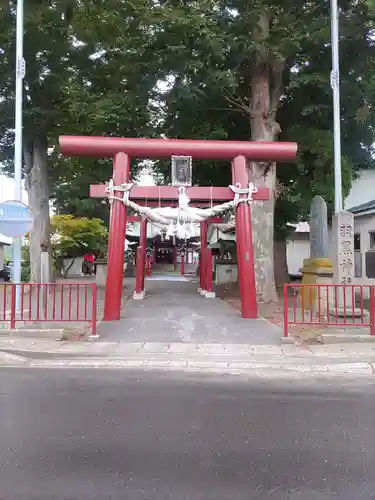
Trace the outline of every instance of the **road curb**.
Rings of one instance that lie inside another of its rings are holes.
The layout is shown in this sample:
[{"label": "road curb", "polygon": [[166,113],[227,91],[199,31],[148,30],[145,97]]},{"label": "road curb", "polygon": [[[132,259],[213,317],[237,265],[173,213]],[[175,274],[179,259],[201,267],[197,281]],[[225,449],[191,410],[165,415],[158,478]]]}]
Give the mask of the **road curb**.
[{"label": "road curb", "polygon": [[345,332],[343,333],[325,333],[321,334],[322,343],[325,345],[336,344],[341,343],[339,344],[356,343],[375,343],[375,336],[368,334],[350,334]]},{"label": "road curb", "polygon": [[28,360],[25,357],[14,354],[12,354],[1,352],[0,355],[0,366],[25,366]]},{"label": "road curb", "polygon": [[13,337],[6,340],[0,337],[0,351],[22,356],[29,357],[29,353],[41,358],[45,355],[52,356],[62,356],[66,358],[77,356],[87,357],[92,356],[125,357],[143,355],[153,357],[162,355],[167,357],[176,356],[189,358],[196,355],[203,356],[227,356],[229,360],[238,361],[241,356],[241,361],[260,361],[259,357],[265,357],[271,361],[278,357],[286,358],[295,363],[298,358],[310,358],[312,363],[317,363],[317,359],[327,358],[327,364],[331,359],[343,358],[343,362],[347,361],[356,362],[365,360],[370,362],[369,355],[375,360],[375,345],[365,343],[361,346],[354,343],[333,344],[329,346],[321,345],[302,346],[298,345],[248,344],[197,343],[177,342],[179,343],[157,342],[75,342],[48,340],[24,339]]},{"label": "road curb", "polygon": [[343,375],[347,374],[370,375],[374,374],[375,363],[365,362],[349,362],[329,364],[309,364],[266,362],[218,362],[194,359],[159,360],[122,358],[104,358],[94,359],[90,358],[40,359],[27,359],[20,356],[6,354],[2,353],[0,357],[0,366],[9,367],[34,368],[44,369],[51,368],[88,368],[154,370],[211,372],[222,373],[244,373],[265,372],[270,375],[284,373],[313,374],[328,374]]}]

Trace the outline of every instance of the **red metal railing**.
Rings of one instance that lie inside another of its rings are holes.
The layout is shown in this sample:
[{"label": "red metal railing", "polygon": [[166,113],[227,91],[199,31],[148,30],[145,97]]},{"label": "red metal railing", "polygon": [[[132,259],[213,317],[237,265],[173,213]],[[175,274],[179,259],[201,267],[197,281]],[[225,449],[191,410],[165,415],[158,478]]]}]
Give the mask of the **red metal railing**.
[{"label": "red metal railing", "polygon": [[375,286],[361,285],[319,284],[284,284],[284,337],[289,336],[289,325],[310,325],[348,327],[369,327],[371,335],[375,335]]},{"label": "red metal railing", "polygon": [[[97,319],[97,288],[95,283],[23,283],[17,284],[7,283],[0,286],[0,322],[9,322],[11,330],[16,327],[17,322],[28,323],[36,323],[87,322],[91,327],[92,335],[96,335]],[[20,287],[20,301],[19,308],[16,307],[16,288]]]}]

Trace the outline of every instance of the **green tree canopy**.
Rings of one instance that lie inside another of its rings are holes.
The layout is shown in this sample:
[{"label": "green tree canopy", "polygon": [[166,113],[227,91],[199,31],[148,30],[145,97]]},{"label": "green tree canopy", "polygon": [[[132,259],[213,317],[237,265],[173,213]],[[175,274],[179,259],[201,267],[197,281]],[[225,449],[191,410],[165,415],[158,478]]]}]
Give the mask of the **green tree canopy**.
[{"label": "green tree canopy", "polygon": [[71,215],[54,215],[51,220],[52,241],[56,251],[62,256],[68,257],[75,256],[80,256],[89,251],[96,251],[103,252],[106,246],[107,230],[101,219],[91,219],[83,217],[74,217]]},{"label": "green tree canopy", "polygon": [[[68,272],[77,257],[79,257],[90,251],[100,254],[105,251],[107,243],[107,230],[101,219],[91,219],[83,217],[74,217],[71,215],[55,215],[51,221],[51,239],[54,259],[63,270],[64,274]],[[68,265],[64,266],[64,259],[70,258]]]},{"label": "green tree canopy", "polygon": [[[283,1],[275,2],[211,2],[210,7],[206,3],[184,2],[184,7],[178,2],[164,10],[165,23],[176,28],[174,36],[181,29],[181,42],[188,47],[182,60],[167,46],[161,53],[173,52],[168,56],[170,89],[160,94],[160,100],[164,102],[165,120],[161,125],[162,132],[171,137],[249,140],[251,133],[251,100],[249,89],[251,74],[251,60],[255,43],[251,35],[258,11],[263,9],[278,17],[274,32],[270,31],[266,46],[284,57],[277,121],[280,126],[280,140],[296,141],[299,146],[298,164],[278,165],[278,179],[288,189],[279,199],[279,206],[285,200],[292,209],[278,221],[283,225],[307,214],[310,201],[315,194],[324,195],[329,203],[333,202],[333,177],[332,96],[330,86],[331,59],[329,2],[309,2],[309,8],[298,2]],[[373,36],[374,16],[362,2],[341,2],[340,30],[342,133],[344,192],[348,193],[353,175],[358,168],[374,167],[373,151],[375,116],[371,111],[375,95],[373,82],[375,42]],[[229,166],[225,169],[220,165],[210,163],[194,171],[195,181],[201,184],[227,185],[230,173]],[[209,51],[210,45],[218,48],[216,52]],[[202,30],[202,35],[198,38],[196,30]],[[201,21],[196,26],[196,19],[200,15]]]},{"label": "green tree canopy", "polygon": [[[110,162],[96,162],[95,169],[92,161],[61,159],[56,148],[59,134],[127,135],[131,136],[147,134],[149,125],[148,92],[153,88],[156,77],[149,68],[150,57],[146,58],[140,49],[141,23],[132,21],[132,15],[136,6],[125,1],[113,1],[90,0],[79,2],[71,0],[31,0],[25,3],[24,44],[24,57],[26,64],[26,73],[24,81],[24,177],[30,205],[36,222],[31,233],[30,246],[32,279],[37,281],[40,273],[40,244],[48,239],[49,229],[49,201],[51,197],[63,202],[67,211],[80,210],[85,203],[68,204],[80,190],[79,199],[88,197],[88,185],[90,181],[107,180],[111,174]],[[15,43],[15,22],[16,0],[8,0],[0,6],[0,162],[13,171]],[[100,214],[100,202],[86,203]],[[86,189],[81,190],[83,176],[86,180]],[[70,184],[72,191],[69,196],[65,186]]]},{"label": "green tree canopy", "polygon": [[[159,37],[155,45],[155,55],[162,61],[169,88],[160,92],[161,109],[165,113],[160,125],[161,133],[171,137],[250,140],[291,140],[299,143],[298,162],[288,165],[278,165],[276,182],[274,165],[250,162],[250,174],[258,183],[264,183],[278,199],[275,208],[273,202],[253,204],[253,211],[257,245],[255,259],[259,293],[267,300],[274,297],[272,260],[273,255],[272,244],[274,226],[278,237],[284,237],[288,222],[295,222],[307,216],[311,198],[320,193],[332,204],[334,193],[333,171],[332,96],[330,85],[331,58],[330,35],[330,4],[319,0],[302,3],[297,0],[255,0],[247,3],[242,0],[208,0],[200,2],[164,2],[155,7],[155,17],[160,24]],[[363,1],[348,0],[340,3],[340,27],[343,189],[347,195],[357,168],[373,167],[374,115],[370,110],[375,96],[372,82],[374,71],[374,14]],[[230,169],[210,163],[207,168],[196,168],[195,179],[199,184],[228,184]]]}]

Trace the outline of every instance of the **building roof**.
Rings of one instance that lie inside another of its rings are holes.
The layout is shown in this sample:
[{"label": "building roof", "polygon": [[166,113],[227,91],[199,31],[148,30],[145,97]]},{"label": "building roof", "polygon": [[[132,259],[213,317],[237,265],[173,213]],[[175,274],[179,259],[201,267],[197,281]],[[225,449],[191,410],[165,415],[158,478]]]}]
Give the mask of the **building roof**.
[{"label": "building roof", "polygon": [[310,226],[308,222],[300,222],[296,224],[287,224],[288,226],[296,228],[295,229],[295,233],[309,233],[310,231]]},{"label": "building roof", "polygon": [[2,234],[0,234],[0,244],[7,245],[11,245],[12,243],[12,238],[7,237]]},{"label": "building roof", "polygon": [[235,220],[233,219],[227,223],[220,223],[216,224],[216,227],[223,233],[227,233],[235,230]]},{"label": "building roof", "polygon": [[[299,222],[301,223],[293,224],[287,224],[291,227],[295,228],[295,232],[298,233],[309,233],[310,229],[309,223],[305,222]],[[217,224],[218,229],[223,233],[227,233],[235,230],[235,220],[233,219],[226,224],[222,223]]]},{"label": "building roof", "polygon": [[375,199],[373,200],[360,205],[353,207],[349,209],[349,212],[351,212],[355,215],[363,214],[363,213],[367,212],[371,213],[371,212],[375,211]]}]

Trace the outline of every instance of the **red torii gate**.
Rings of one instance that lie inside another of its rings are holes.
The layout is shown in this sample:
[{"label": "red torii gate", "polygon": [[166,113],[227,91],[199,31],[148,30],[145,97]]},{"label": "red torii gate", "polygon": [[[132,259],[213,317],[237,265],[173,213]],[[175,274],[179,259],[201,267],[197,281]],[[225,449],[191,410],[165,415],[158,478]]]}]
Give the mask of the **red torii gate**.
[{"label": "red torii gate", "polygon": [[[147,233],[147,221],[140,216],[127,216],[127,222],[140,223],[139,245],[137,249],[137,265],[135,297],[143,298],[144,288],[144,280],[146,261]],[[212,278],[209,283],[209,271],[212,273],[211,256],[206,259],[207,266],[203,269],[201,266],[200,279],[200,290],[212,293]],[[212,217],[200,224],[200,231],[205,241],[207,245],[207,234],[208,224],[218,224],[223,222],[223,217]],[[173,257],[174,261],[174,271],[177,271],[177,254],[174,247],[174,253]],[[181,275],[184,276],[184,266],[185,262],[184,255],[182,255],[181,266]],[[202,263],[202,257],[205,251],[210,250],[205,246],[202,248],[201,244],[200,259]],[[152,270],[148,266],[150,260],[147,264],[147,274]],[[97,185],[91,185],[95,189]],[[211,270],[207,269],[210,264]],[[154,252],[154,259],[156,258],[156,254]],[[157,206],[162,206],[161,202]],[[164,200],[163,205],[167,204]]]},{"label": "red torii gate", "polygon": [[[61,152],[68,156],[85,156],[110,157],[114,158],[113,169],[113,180],[115,187],[129,182],[131,157],[137,157],[142,159],[153,158],[165,158],[175,156],[190,156],[196,159],[225,160],[232,160],[232,181],[243,188],[248,186],[249,181],[248,177],[247,160],[261,161],[287,162],[295,159],[297,151],[297,143],[269,142],[220,141],[162,139],[124,138],[72,136],[60,136],[59,141]],[[120,200],[113,200],[110,217],[107,274],[105,296],[104,320],[119,320],[120,316],[123,275],[123,261],[127,220],[126,207]],[[236,209],[236,229],[237,255],[241,302],[241,313],[243,318],[257,318],[257,312],[251,218],[251,211],[249,203],[240,203]],[[150,206],[170,206],[178,197],[178,188],[173,186],[136,186],[131,190],[130,198],[139,204],[146,204]],[[186,189],[192,206],[206,206],[213,202],[220,203],[234,199],[234,194],[228,187],[194,187]],[[106,197],[106,185],[91,185],[90,197]],[[204,260],[207,243],[206,223],[201,223],[202,232],[201,239],[202,250],[201,255]],[[260,188],[253,195],[253,200],[266,200],[269,196],[268,189]],[[114,195],[121,196],[119,191]]]}]

